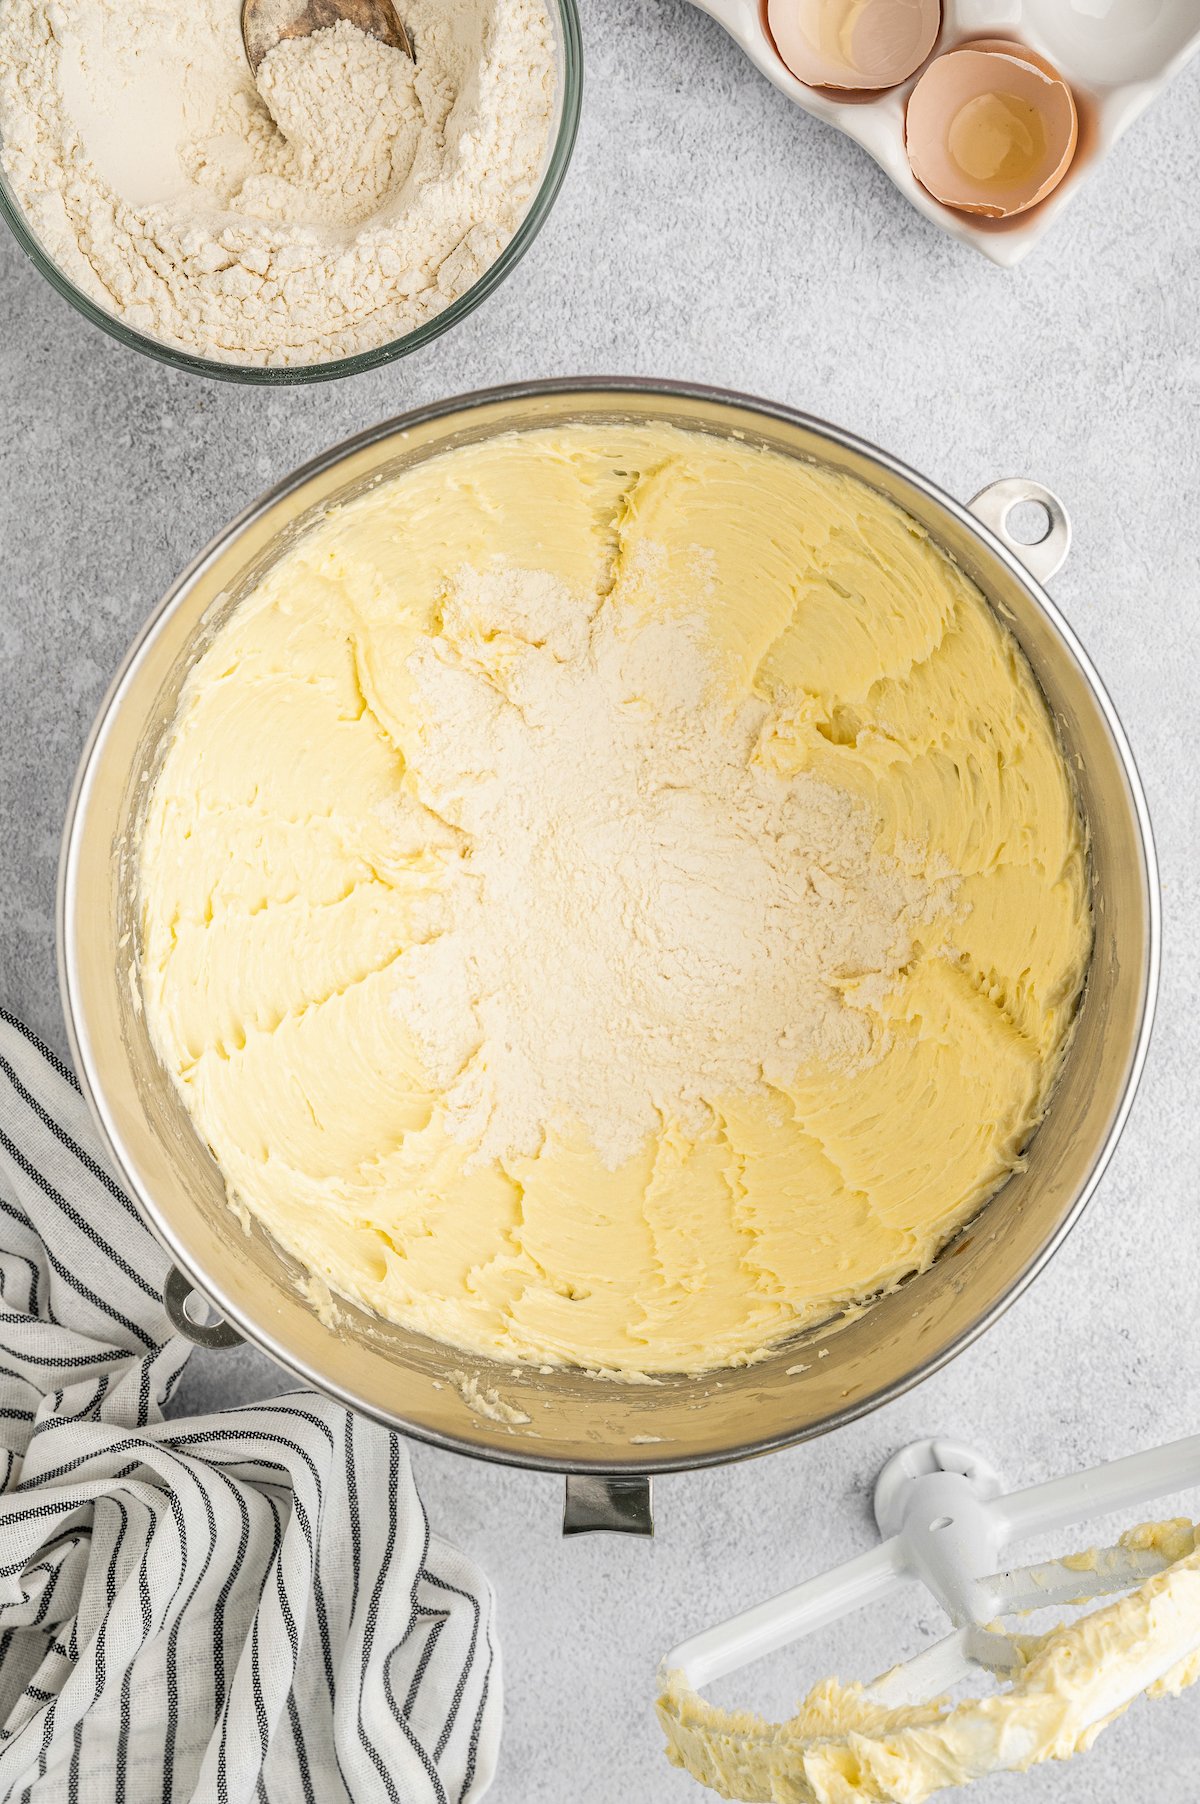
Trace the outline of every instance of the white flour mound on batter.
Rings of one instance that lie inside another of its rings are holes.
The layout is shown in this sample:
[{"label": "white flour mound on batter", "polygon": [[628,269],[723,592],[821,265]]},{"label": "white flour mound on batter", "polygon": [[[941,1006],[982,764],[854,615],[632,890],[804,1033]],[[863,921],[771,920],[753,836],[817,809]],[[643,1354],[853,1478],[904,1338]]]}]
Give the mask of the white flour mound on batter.
[{"label": "white flour mound on batter", "polygon": [[445,1098],[449,1131],[477,1145],[477,1161],[537,1154],[550,1128],[576,1122],[613,1170],[665,1119],[701,1126],[711,1094],[753,1092],[816,1059],[845,1069],[873,1052],[864,1002],[871,987],[885,991],[911,950],[915,925],[946,908],[955,886],[950,872],[929,882],[872,849],[876,823],[860,803],[807,773],[782,778],[760,754],[770,708],[756,697],[731,702],[715,679],[702,624],[668,617],[629,623],[602,606],[593,616],[551,575],[501,565],[460,571],[444,599],[440,629],[408,660],[421,704],[420,746],[407,748],[415,796],[410,829],[420,844],[446,832],[446,914],[436,935],[406,952],[396,1002]]},{"label": "white flour mound on batter", "polygon": [[83,292],[130,326],[162,342],[211,358],[260,365],[312,364],[377,348],[440,313],[482,275],[512,237],[534,193],[545,158],[555,98],[554,48],[543,0],[406,0],[401,11],[416,48],[415,62],[344,22],[308,38],[285,41],[264,58],[256,86],[241,43],[238,0],[51,0],[6,0],[0,12],[0,155],[11,190],[45,251]]}]

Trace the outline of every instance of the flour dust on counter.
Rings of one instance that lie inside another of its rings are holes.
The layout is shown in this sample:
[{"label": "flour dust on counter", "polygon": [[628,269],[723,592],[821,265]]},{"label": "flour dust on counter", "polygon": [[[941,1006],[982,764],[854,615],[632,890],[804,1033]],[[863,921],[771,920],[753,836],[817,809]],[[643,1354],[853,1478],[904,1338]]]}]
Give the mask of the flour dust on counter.
[{"label": "flour dust on counter", "polygon": [[1091,930],[1084,831],[1052,722],[1020,650],[972,584],[907,515],[854,480],[738,443],[667,428],[581,425],[498,437],[432,457],[329,515],[285,553],[221,627],[188,675],[142,830],[140,980],[152,1039],[240,1209],[249,1211],[332,1292],[476,1354],[631,1374],[695,1371],[754,1359],[782,1338],[923,1268],[1016,1166],[1051,1097],[1089,955]]}]

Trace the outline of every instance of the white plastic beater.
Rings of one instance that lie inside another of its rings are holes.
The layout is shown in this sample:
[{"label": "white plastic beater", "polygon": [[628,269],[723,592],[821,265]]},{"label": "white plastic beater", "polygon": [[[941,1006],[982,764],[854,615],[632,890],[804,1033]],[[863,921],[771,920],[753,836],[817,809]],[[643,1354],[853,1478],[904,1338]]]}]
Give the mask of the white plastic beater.
[{"label": "white plastic beater", "polygon": [[[1200,1434],[1086,1471],[1004,1494],[997,1471],[986,1458],[953,1440],[919,1440],[893,1456],[881,1471],[874,1493],[875,1516],[883,1539],[877,1547],[681,1643],[664,1659],[661,1672],[695,1691],[910,1584],[923,1583],[948,1613],[954,1632],[867,1686],[868,1697],[892,1706],[934,1699],[980,1668],[1002,1678],[1022,1661],[1017,1644],[990,1622],[1022,1612],[1095,1600],[1137,1587],[1172,1563],[1158,1548],[1106,1547],[1086,1569],[1057,1560],[1006,1569],[1001,1556],[1010,1545],[1095,1517],[1124,1511],[1200,1484]],[[1162,1671],[1115,1663],[1092,1716],[1102,1721],[1176,1666],[1181,1656],[1200,1649],[1200,1611],[1192,1646],[1164,1651]]]}]

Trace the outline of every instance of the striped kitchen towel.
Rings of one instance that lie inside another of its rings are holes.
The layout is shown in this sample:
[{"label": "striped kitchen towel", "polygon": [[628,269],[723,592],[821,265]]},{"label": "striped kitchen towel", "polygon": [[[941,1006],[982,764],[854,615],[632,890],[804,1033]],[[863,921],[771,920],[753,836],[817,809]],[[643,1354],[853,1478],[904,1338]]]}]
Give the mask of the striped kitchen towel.
[{"label": "striped kitchen towel", "polygon": [[190,1349],[171,1329],[160,1302],[168,1260],[106,1169],[79,1089],[66,1068],[0,1010],[0,1799],[49,1804],[184,1804],[184,1800],[264,1804],[453,1804],[482,1797],[494,1772],[500,1735],[501,1689],[490,1586],[471,1562],[430,1534],[402,1440],[306,1390],[200,1419],[162,1419]]}]

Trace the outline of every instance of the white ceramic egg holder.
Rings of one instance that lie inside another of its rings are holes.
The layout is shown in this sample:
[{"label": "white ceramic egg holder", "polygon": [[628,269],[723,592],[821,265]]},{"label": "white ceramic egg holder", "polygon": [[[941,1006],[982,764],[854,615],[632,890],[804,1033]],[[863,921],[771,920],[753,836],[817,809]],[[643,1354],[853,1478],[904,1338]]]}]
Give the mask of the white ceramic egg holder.
[{"label": "white ceramic egg holder", "polygon": [[[1002,1677],[1021,1665],[1019,1650],[995,1621],[1031,1610],[1084,1603],[1140,1585],[1169,1564],[1167,1555],[1156,1549],[1106,1548],[1086,1568],[1056,1560],[1006,1568],[1000,1559],[1010,1545],[1090,1519],[1144,1505],[1200,1483],[1200,1434],[1016,1492],[1005,1493],[992,1462],[953,1440],[918,1441],[894,1455],[879,1474],[873,1499],[881,1540],[876,1547],[679,1644],[662,1663],[662,1679],[678,1675],[695,1691],[894,1592],[922,1583],[950,1617],[952,1633],[869,1683],[867,1697],[891,1707],[929,1701],[980,1670]],[[1200,1646],[1199,1618],[1186,1624],[1152,1671],[1137,1662],[1117,1663],[1096,1696],[1095,1721],[1122,1707]]]},{"label": "white ceramic egg holder", "polygon": [[1080,109],[1080,141],[1075,160],[1060,185],[1039,205],[1008,221],[988,221],[950,209],[933,198],[913,177],[904,148],[905,106],[917,77],[870,100],[841,101],[796,79],[781,60],[768,34],[761,0],[692,0],[726,29],[761,72],[796,104],[853,137],[875,158],[914,207],[942,228],[1005,267],[1016,265],[1048,230],[1084,178],[1200,47],[1200,0],[943,0],[943,25],[934,56],[968,40],[983,37],[1013,38],[1048,58],[1073,89]]}]

